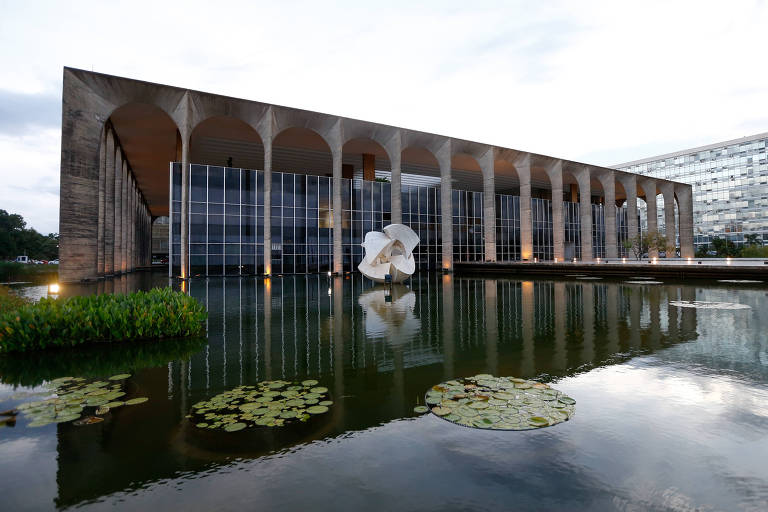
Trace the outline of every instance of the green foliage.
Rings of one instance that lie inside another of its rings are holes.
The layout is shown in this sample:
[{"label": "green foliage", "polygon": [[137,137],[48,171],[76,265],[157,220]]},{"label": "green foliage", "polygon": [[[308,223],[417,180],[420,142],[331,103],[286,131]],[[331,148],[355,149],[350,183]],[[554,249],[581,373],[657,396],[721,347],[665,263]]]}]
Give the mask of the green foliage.
[{"label": "green foliage", "polygon": [[743,248],[741,252],[741,257],[750,258],[768,258],[768,246],[750,245]]},{"label": "green foliage", "polygon": [[695,256],[697,258],[705,258],[710,257],[709,252],[708,254],[709,249],[708,245],[704,246],[703,244],[696,249]]},{"label": "green foliage", "polygon": [[720,258],[727,257],[741,257],[741,249],[737,246],[730,240],[717,237],[713,237],[711,244],[712,248],[716,251],[716,257]]},{"label": "green foliage", "polygon": [[63,376],[75,375],[87,378],[98,378],[119,373],[133,373],[142,368],[164,366],[171,361],[186,360],[206,345],[207,339],[203,337],[167,339],[160,343],[152,341],[138,341],[131,343],[98,343],[70,348],[64,351],[56,351],[41,358],[41,352],[12,353],[0,355],[0,382],[13,385],[36,386]]},{"label": "green foliage", "polygon": [[0,353],[20,352],[57,347],[70,347],[94,341],[119,342],[128,340],[194,336],[203,332],[207,313],[204,307],[194,299],[180,292],[175,292],[168,288],[159,288],[146,292],[137,292],[130,294],[105,295],[51,299],[45,298],[36,303],[26,305],[14,311],[6,311],[0,315]]},{"label": "green foliage", "polygon": [[389,183],[389,179],[385,178],[378,177],[373,180],[376,182]]},{"label": "green foliage", "polygon": [[0,314],[9,311],[15,310],[29,303],[29,301],[12,293],[7,287],[0,285]]},{"label": "green foliage", "polygon": [[26,264],[3,261],[0,261],[0,281],[4,282],[21,280],[26,281],[33,281],[37,282],[41,279],[52,278],[54,281],[58,275],[58,265],[44,265]]},{"label": "green foliage", "polygon": [[14,259],[19,255],[28,255],[31,259],[46,260],[58,259],[58,234],[53,233],[44,235],[31,228],[26,228],[26,223],[21,215],[11,214],[4,210],[0,209],[0,259]]},{"label": "green foliage", "polygon": [[640,260],[642,256],[652,250],[663,251],[667,250],[667,241],[665,236],[655,231],[650,231],[635,236],[623,242],[623,247],[631,251],[637,260]]}]

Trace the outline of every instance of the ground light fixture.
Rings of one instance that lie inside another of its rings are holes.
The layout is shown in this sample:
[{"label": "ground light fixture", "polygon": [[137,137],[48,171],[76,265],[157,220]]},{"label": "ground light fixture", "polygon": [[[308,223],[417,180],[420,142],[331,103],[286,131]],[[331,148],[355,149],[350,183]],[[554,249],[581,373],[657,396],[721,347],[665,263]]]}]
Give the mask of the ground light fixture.
[{"label": "ground light fixture", "polygon": [[53,283],[48,285],[48,295],[58,295],[60,291],[60,287],[58,283]]}]

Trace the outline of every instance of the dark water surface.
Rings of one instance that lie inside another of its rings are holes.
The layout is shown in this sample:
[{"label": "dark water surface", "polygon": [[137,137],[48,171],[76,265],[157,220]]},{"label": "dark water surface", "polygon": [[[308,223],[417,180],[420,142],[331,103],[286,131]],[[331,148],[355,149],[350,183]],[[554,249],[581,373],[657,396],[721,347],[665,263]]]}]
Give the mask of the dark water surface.
[{"label": "dark water surface", "polygon": [[[0,510],[33,510],[57,508],[211,510],[768,510],[768,286],[703,282],[632,285],[616,280],[478,278],[421,273],[406,286],[377,287],[355,275],[332,279],[325,276],[194,280],[186,290],[209,307],[208,339],[96,348],[62,353],[0,359],[0,411],[30,400],[11,397],[59,376],[107,377],[127,367],[134,375],[125,383],[131,393],[150,397],[149,403],[113,410],[101,424],[79,427],[67,423],[31,429],[22,415],[14,428],[0,428]],[[444,380],[479,373],[520,376],[549,382],[578,401],[572,420],[550,428],[520,432],[496,432],[460,427],[431,415],[417,416],[412,411],[429,387]],[[201,432],[185,418],[194,403],[233,387],[273,379],[299,380],[312,377],[328,387],[335,403],[330,412],[299,428],[255,430],[235,434]],[[65,292],[88,293],[168,285],[167,279],[146,274]],[[747,304],[751,308],[731,310],[681,308],[668,304],[677,299]]]}]

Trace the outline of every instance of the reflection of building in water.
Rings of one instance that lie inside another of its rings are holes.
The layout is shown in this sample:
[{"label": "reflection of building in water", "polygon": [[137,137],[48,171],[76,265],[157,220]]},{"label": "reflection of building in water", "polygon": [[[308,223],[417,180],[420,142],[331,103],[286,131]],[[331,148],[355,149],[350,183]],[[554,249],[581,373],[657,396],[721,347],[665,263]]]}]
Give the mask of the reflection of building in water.
[{"label": "reflection of building in water", "polygon": [[[696,296],[694,287],[626,285],[608,282],[528,281],[505,279],[481,279],[424,273],[411,280],[409,287],[393,290],[391,303],[380,300],[380,289],[358,275],[331,278],[315,275],[265,279],[214,279],[189,281],[189,293],[207,305],[209,344],[189,359],[138,372],[131,382],[143,394],[152,397],[147,404],[115,413],[120,420],[95,427],[104,435],[94,437],[93,430],[59,427],[58,465],[59,506],[68,506],[109,493],[131,489],[137,483],[152,482],[210,468],[211,459],[186,449],[194,443],[193,434],[179,428],[191,405],[229,388],[262,380],[316,378],[331,389],[335,406],[326,429],[316,433],[317,439],[371,427],[409,415],[415,398],[441,379],[484,372],[527,377],[558,377],[586,371],[595,366],[618,363],[644,351],[679,345],[658,355],[696,361],[698,344],[680,343],[697,338],[697,310],[666,311],[669,298],[712,300],[707,294]],[[666,319],[659,326],[640,325],[641,314]],[[754,356],[767,346],[765,340],[743,346]],[[708,315],[705,326],[714,329],[715,315]],[[242,457],[261,456],[243,449]],[[87,471],[83,471],[83,456],[89,460]]]},{"label": "reflection of building in water", "polygon": [[[446,275],[424,274],[410,282],[410,287],[393,288],[391,294],[356,275],[334,278],[317,275],[262,279],[214,279],[190,281],[190,292],[209,308],[208,331],[212,343],[183,367],[185,384],[191,391],[235,386],[256,380],[331,375],[343,369],[375,368],[381,373],[395,368],[395,346],[405,368],[442,364],[455,376],[462,366],[471,365],[473,371],[506,371],[529,376],[543,372],[558,375],[581,366],[595,364],[617,352],[656,348],[695,336],[695,311],[668,312],[667,301],[689,293],[676,286],[655,288],[604,283],[472,279]],[[169,394],[183,369],[179,363],[170,366]]]}]

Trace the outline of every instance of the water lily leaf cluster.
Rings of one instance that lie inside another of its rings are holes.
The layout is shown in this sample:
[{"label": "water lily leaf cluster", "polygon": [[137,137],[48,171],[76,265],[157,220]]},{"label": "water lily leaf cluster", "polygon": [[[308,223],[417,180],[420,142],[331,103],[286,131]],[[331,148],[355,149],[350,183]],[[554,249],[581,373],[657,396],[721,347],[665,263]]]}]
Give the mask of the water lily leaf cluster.
[{"label": "water lily leaf cluster", "polygon": [[425,400],[432,413],[446,420],[463,426],[496,430],[527,430],[545,427],[566,421],[573,416],[575,409],[575,400],[544,383],[512,377],[497,377],[487,374],[480,374],[470,377],[447,381],[432,387],[426,394]]},{"label": "water lily leaf cluster", "polygon": [[312,417],[327,413],[333,403],[329,398],[329,389],[319,385],[317,380],[305,380],[301,382],[293,382],[281,380],[262,381],[256,386],[246,385],[240,386],[193,405],[189,417],[197,428],[233,432],[257,426],[268,427],[279,427],[293,423],[301,423],[309,421]]},{"label": "water lily leaf cluster", "polygon": [[79,377],[61,377],[52,381],[46,385],[48,391],[43,394],[49,398],[25,402],[15,408],[29,421],[28,427],[39,427],[54,423],[75,422],[76,425],[85,425],[100,422],[107,413],[116,408],[128,405],[134,405],[146,402],[148,398],[140,397],[125,399],[126,393],[123,389],[123,381],[131,375],[121,374],[102,380],[89,381]]},{"label": "water lily leaf cluster", "polygon": [[128,294],[108,294],[62,298],[43,298],[38,302],[25,305],[15,310],[0,313],[0,353],[21,352],[54,347],[69,347],[95,341],[117,342],[140,339],[151,339],[192,336],[204,332],[204,322],[207,317],[206,308],[193,298],[169,288],[157,288],[146,292],[141,291]]}]

